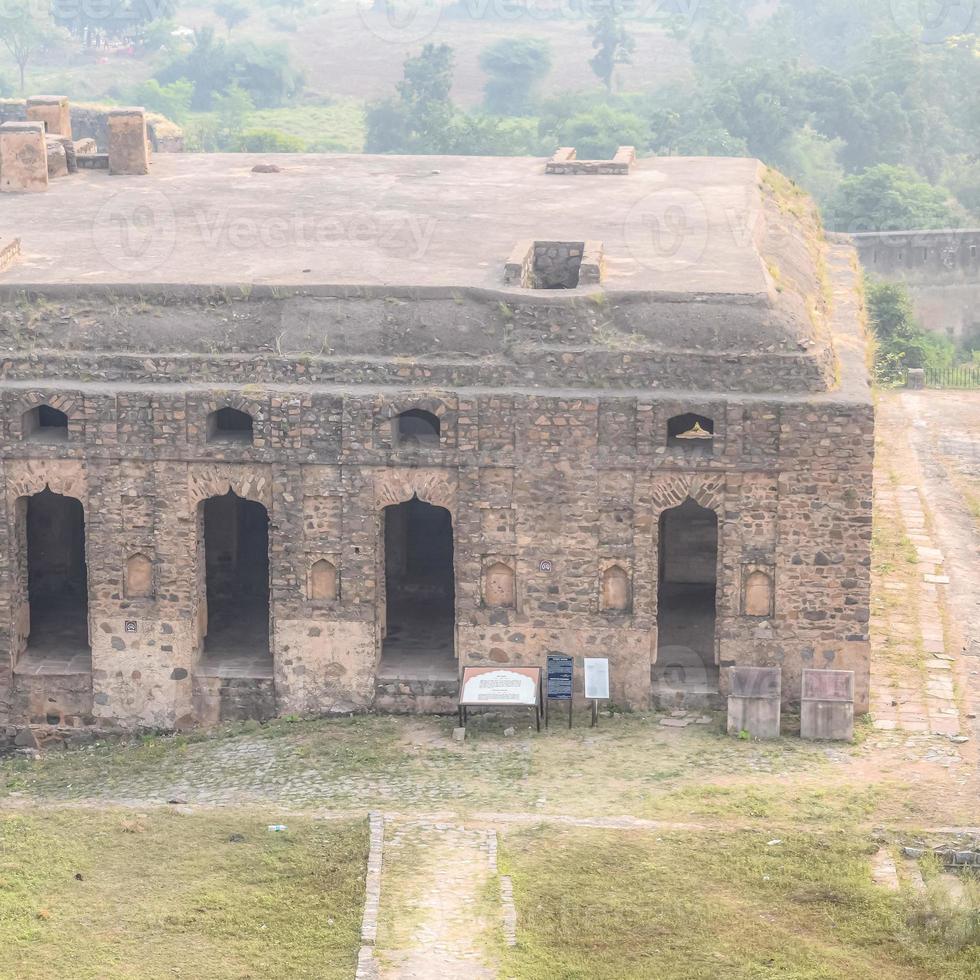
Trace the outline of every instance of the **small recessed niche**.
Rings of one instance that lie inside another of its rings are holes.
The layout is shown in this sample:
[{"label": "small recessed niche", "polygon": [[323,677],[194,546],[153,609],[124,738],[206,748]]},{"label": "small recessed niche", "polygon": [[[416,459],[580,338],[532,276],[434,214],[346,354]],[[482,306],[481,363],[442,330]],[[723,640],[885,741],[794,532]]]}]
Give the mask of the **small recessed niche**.
[{"label": "small recessed niche", "polygon": [[709,455],[713,452],[714,438],[714,424],[712,419],[692,413],[687,413],[669,419],[667,427],[667,447],[680,449],[692,455]]},{"label": "small recessed niche", "polygon": [[772,568],[749,567],[743,569],[743,612],[745,616],[762,618],[773,616],[774,592]]},{"label": "small recessed niche", "polygon": [[632,600],[630,578],[628,573],[622,566],[614,564],[606,568],[602,573],[601,586],[601,607],[604,611],[621,612],[629,610]]},{"label": "small recessed niche", "polygon": [[319,559],[311,565],[309,577],[309,596],[312,600],[321,601],[332,601],[336,599],[338,594],[338,575],[336,565],[327,559]]},{"label": "small recessed niche", "polygon": [[43,443],[53,443],[64,442],[68,440],[68,419],[65,413],[48,405],[40,405],[23,414],[22,429],[24,438],[32,442]]},{"label": "small recessed niche", "polygon": [[230,407],[225,407],[209,414],[207,422],[207,441],[217,443],[251,444],[253,439],[253,420],[251,415]]},{"label": "small recessed niche", "polygon": [[441,425],[439,418],[431,412],[417,409],[413,409],[397,415],[393,421],[393,443],[400,448],[436,448],[440,445]]},{"label": "small recessed niche", "polygon": [[515,577],[513,569],[505,563],[498,561],[487,566],[484,573],[484,600],[486,605],[490,607],[514,607],[516,598]]},{"label": "small recessed niche", "polygon": [[593,285],[601,282],[602,264],[602,243],[593,241],[528,241],[517,244],[505,266],[505,282],[529,289],[554,290],[571,290],[583,285]]},{"label": "small recessed niche", "polygon": [[133,554],[127,561],[125,572],[125,595],[129,598],[144,598],[153,595],[153,566],[149,557],[141,553]]}]

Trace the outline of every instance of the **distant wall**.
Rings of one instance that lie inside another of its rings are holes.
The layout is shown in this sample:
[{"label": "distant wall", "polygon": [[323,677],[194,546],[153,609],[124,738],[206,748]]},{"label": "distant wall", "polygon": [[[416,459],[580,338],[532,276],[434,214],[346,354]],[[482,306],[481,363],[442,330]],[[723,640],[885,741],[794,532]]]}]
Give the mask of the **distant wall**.
[{"label": "distant wall", "polygon": [[929,231],[898,231],[854,234],[850,236],[857,248],[861,262],[866,271],[887,280],[901,280],[908,284],[917,313],[927,328],[956,340],[980,336],[980,229]]},{"label": "distant wall", "polygon": [[[95,140],[100,151],[106,152],[108,144],[108,114],[112,107],[104,105],[80,104],[70,104],[73,139],[91,138]],[[182,152],[184,148],[183,131],[172,121],[157,113],[148,112],[146,116],[148,136],[155,152]],[[26,116],[26,101],[21,99],[0,99],[0,123],[12,120],[24,120]]]}]

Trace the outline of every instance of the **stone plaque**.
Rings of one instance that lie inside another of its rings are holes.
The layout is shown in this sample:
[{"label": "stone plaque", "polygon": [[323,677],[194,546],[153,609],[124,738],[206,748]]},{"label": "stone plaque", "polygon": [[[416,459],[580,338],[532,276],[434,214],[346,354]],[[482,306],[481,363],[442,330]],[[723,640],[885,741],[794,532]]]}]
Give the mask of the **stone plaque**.
[{"label": "stone plaque", "polygon": [[746,698],[779,699],[781,692],[781,669],[776,667],[733,666],[730,670],[730,681],[731,697]]},{"label": "stone plaque", "polygon": [[125,621],[125,633],[136,633],[138,630],[138,625],[137,621]]},{"label": "stone plaque", "polygon": [[843,670],[830,670],[804,669],[802,677],[802,700],[839,701],[854,701],[854,672]]}]

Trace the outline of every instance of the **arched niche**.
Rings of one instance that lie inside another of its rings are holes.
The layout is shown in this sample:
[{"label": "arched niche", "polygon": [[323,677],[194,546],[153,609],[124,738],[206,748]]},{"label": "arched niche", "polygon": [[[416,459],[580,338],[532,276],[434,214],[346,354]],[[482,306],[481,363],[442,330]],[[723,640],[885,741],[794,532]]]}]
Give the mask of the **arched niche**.
[{"label": "arched niche", "polygon": [[64,442],[68,440],[68,417],[66,413],[47,404],[40,404],[26,411],[22,417],[22,436],[27,441],[37,443],[53,443]]},{"label": "arched niche", "polygon": [[692,455],[709,455],[713,452],[714,438],[714,420],[695,413],[687,413],[669,418],[667,425],[667,448],[677,449]]},{"label": "arched niche", "polygon": [[250,414],[227,406],[210,413],[207,419],[207,442],[216,443],[253,444],[253,419]]},{"label": "arched niche", "polygon": [[331,601],[337,599],[338,589],[338,572],[335,564],[329,560],[321,558],[312,563],[309,574],[309,596],[311,600],[322,601]]},{"label": "arched niche", "polygon": [[608,611],[627,611],[631,606],[631,585],[629,573],[621,566],[617,564],[608,567],[603,571],[601,581],[601,609]]},{"label": "arched niche", "polygon": [[768,617],[772,615],[774,592],[772,574],[762,569],[753,569],[746,572],[743,589],[743,611],[746,616],[759,617]]},{"label": "arched niche", "polygon": [[143,553],[135,553],[127,559],[125,570],[125,580],[124,584],[125,594],[128,598],[144,598],[153,595],[153,567],[151,559]]},{"label": "arched niche", "polygon": [[441,433],[441,423],[439,418],[431,412],[420,409],[412,409],[401,413],[393,419],[393,443],[398,448],[436,448],[440,445]]}]

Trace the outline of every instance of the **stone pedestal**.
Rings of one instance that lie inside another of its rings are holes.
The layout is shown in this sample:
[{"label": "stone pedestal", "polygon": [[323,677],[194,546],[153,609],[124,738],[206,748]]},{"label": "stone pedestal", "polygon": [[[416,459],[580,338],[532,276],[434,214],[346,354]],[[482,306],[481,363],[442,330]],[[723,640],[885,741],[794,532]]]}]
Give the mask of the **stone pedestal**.
[{"label": "stone pedestal", "polygon": [[110,173],[124,175],[141,175],[149,173],[149,161],[147,133],[144,109],[140,108],[120,108],[111,110],[108,116],[109,144],[108,152]]},{"label": "stone pedestal", "polygon": [[805,739],[822,740],[851,741],[853,737],[854,705],[854,671],[804,669],[802,677],[801,718],[801,737]]},{"label": "stone pedestal", "polygon": [[72,135],[69,103],[66,96],[36,96],[27,99],[26,108],[26,116],[29,121],[39,121],[44,124],[46,131],[49,135],[59,135],[70,139]]},{"label": "stone pedestal", "polygon": [[925,386],[924,373],[924,369],[920,368],[909,368],[907,372],[906,383],[906,387],[910,389],[923,389]]},{"label": "stone pedestal", "polygon": [[46,149],[48,172],[49,179],[66,176],[70,173],[65,147],[60,139],[48,137],[46,141]]},{"label": "stone pedestal", "polygon": [[0,125],[0,192],[26,192],[45,191],[48,187],[48,168],[44,128],[42,122],[30,121],[26,122],[10,121]]},{"label": "stone pedestal", "polygon": [[727,732],[736,735],[743,731],[755,738],[777,738],[780,733],[781,705],[781,668],[755,667],[731,667],[729,673],[730,693],[728,701]]}]

